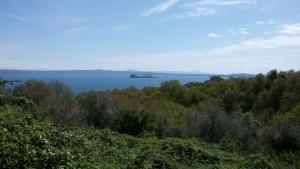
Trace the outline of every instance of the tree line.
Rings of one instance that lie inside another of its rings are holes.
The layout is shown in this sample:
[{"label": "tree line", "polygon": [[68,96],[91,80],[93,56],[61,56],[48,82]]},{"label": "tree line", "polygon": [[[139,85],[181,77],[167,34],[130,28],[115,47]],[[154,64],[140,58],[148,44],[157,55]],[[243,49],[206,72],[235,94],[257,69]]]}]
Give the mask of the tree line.
[{"label": "tree line", "polygon": [[[139,137],[153,137],[164,138],[168,137],[189,138],[197,138],[212,143],[219,143],[226,149],[230,151],[239,151],[243,153],[272,152],[272,153],[299,152],[300,146],[300,71],[279,72],[274,69],[265,75],[260,73],[253,78],[235,78],[223,79],[218,76],[214,76],[204,83],[192,82],[183,85],[177,80],[163,82],[159,87],[144,87],[141,91],[135,88],[117,89],[110,91],[89,91],[75,95],[69,87],[58,81],[51,81],[47,83],[37,80],[29,80],[24,83],[17,84],[13,89],[7,90],[0,84],[0,94],[9,98],[20,98],[13,103],[22,104],[21,98],[26,98],[32,100],[32,105],[40,117],[49,120],[59,127],[89,127],[101,129],[108,129]],[[4,103],[4,99],[0,100],[0,105]],[[1,80],[2,84],[6,81]]]}]

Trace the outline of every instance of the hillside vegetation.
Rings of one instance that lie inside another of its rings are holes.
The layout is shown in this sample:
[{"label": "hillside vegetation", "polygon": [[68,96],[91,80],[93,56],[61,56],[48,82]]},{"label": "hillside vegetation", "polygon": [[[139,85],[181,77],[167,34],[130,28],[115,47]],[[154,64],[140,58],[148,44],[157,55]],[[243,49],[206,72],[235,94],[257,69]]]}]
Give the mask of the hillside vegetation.
[{"label": "hillside vegetation", "polygon": [[10,83],[15,83],[19,81],[10,81],[0,80],[0,134],[0,160],[1,168],[298,168],[300,163],[300,72],[291,71],[287,72],[278,72],[274,70],[265,75],[260,74],[253,78],[246,79],[240,78],[232,78],[225,80],[219,77],[212,77],[209,81],[202,83],[193,82],[183,85],[176,81],[163,82],[159,88],[147,87],[142,90],[132,88],[109,91],[91,91],[74,95],[70,89],[61,82],[53,81],[48,84],[37,80],[32,80],[19,84],[12,90],[5,90],[4,85]]}]

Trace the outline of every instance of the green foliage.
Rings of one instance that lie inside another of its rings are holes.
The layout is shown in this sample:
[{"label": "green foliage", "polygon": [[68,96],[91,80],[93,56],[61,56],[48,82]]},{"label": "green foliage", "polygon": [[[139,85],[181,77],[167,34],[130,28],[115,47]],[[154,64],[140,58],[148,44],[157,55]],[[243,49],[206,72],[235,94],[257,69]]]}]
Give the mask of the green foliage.
[{"label": "green foliage", "polygon": [[115,123],[116,126],[114,127],[118,132],[123,133],[124,133],[136,136],[139,135],[146,133],[155,133],[157,129],[156,126],[156,118],[154,113],[144,110],[140,111],[136,110],[128,110],[130,111],[121,112]]},{"label": "green foliage", "polygon": [[208,82],[220,82],[224,80],[224,79],[219,76],[212,76]]},{"label": "green foliage", "polygon": [[4,95],[5,93],[5,88],[7,84],[14,85],[15,83],[19,83],[22,81],[18,80],[4,80],[0,78],[0,95]]},{"label": "green foliage", "polygon": [[4,80],[0,78],[0,86],[3,87],[4,87],[8,84],[13,85],[15,83],[19,83],[23,81],[19,80]]},{"label": "green foliage", "polygon": [[280,125],[279,131],[279,135],[277,144],[274,148],[280,151],[286,151],[284,150],[295,151],[299,151],[300,149],[300,128],[293,125],[291,123],[285,122]]},{"label": "green foliage", "polygon": [[278,161],[286,162],[287,163],[291,166],[292,166],[296,168],[298,167],[299,169],[300,163],[300,153],[299,151],[295,153],[289,152],[283,153],[279,155],[280,156],[276,158],[278,158]]},{"label": "green foliage", "polygon": [[48,119],[54,123],[55,125],[64,127],[67,126],[72,126],[76,125],[85,124],[85,119],[86,115],[84,111],[80,108],[76,101],[72,91],[61,82],[57,81],[51,81],[49,85],[53,92],[53,97],[49,99],[48,111],[47,118]]},{"label": "green foliage", "polygon": [[126,135],[122,135],[108,130],[104,130],[84,128],[63,129],[55,127],[49,123],[36,118],[29,112],[17,107],[5,106],[0,108],[0,158],[1,168],[113,168],[197,168],[272,168],[271,162],[275,164],[279,168],[283,165],[292,168],[292,165],[296,165],[298,156],[290,154],[282,157],[286,159],[289,163],[280,164],[280,161],[268,160],[268,158],[263,156],[242,156],[235,152],[224,151],[219,145],[206,143],[202,141],[194,139],[178,139],[170,138],[166,139],[148,138],[138,138]]},{"label": "green foliage", "polygon": [[[203,83],[192,82],[183,86],[177,80],[163,82],[159,88],[151,87],[145,87],[142,91],[135,88],[121,89],[116,89],[112,91],[91,91],[75,96],[69,88],[59,81],[52,81],[48,84],[35,80],[30,80],[15,87],[11,94],[2,87],[14,81],[0,80],[0,162],[3,168],[231,168],[295,168],[299,167],[300,133],[299,111],[300,97],[300,72],[291,71],[287,72],[279,72],[272,70],[266,75],[260,74],[253,78],[244,79],[240,78],[232,78],[225,80],[215,76]],[[50,120],[53,124],[45,121]],[[71,126],[76,128],[66,128]]]},{"label": "green foliage", "polygon": [[[50,87],[45,83],[41,81],[37,80],[28,80],[26,83],[16,86],[13,91],[13,96],[23,96],[31,100],[38,105],[46,107],[49,103],[49,97],[50,99],[53,95],[53,93]],[[31,85],[28,85],[29,84]]]},{"label": "green foliage", "polygon": [[91,91],[89,92],[80,94],[77,98],[80,107],[85,111],[86,111],[86,121],[89,125],[94,127],[97,128],[105,128],[110,126],[114,117],[114,111],[112,110],[111,103],[111,96],[109,92],[95,91]]},{"label": "green foliage", "polygon": [[157,149],[154,150],[149,147],[150,148],[148,148],[140,153],[138,155],[136,159],[134,159],[133,164],[129,167],[134,169],[147,168],[156,168],[169,169],[173,169],[178,168],[176,164],[176,161],[172,159],[172,156],[168,154],[163,154],[162,155],[161,150]]},{"label": "green foliage", "polygon": [[166,140],[163,144],[161,149],[175,156],[175,160],[181,162],[186,164],[184,165],[192,166],[193,164],[202,163],[217,163],[221,160],[219,156],[216,154],[210,152],[197,146],[197,143],[192,141],[186,143],[186,142],[175,140]]},{"label": "green foliage", "polygon": [[[80,149],[84,149],[84,156],[80,164],[81,168],[161,168],[238,168],[253,168],[257,166],[262,166],[262,168],[271,165],[265,157],[257,156],[250,156],[243,157],[236,153],[232,153],[221,150],[220,146],[213,144],[208,144],[202,141],[191,139],[178,139],[170,138],[166,139],[146,138],[137,138],[126,135],[122,135],[106,130],[94,130],[90,129],[82,130],[70,130],[67,132],[82,136],[80,137],[85,140],[85,145]],[[250,161],[255,161],[255,163],[250,163]]]},{"label": "green foliage", "polygon": [[188,120],[188,135],[192,137],[196,137],[201,138],[209,142],[217,142],[226,134],[227,126],[227,122],[228,118],[225,113],[218,105],[214,105],[211,103],[207,105],[206,105],[201,112],[192,112],[189,117]]},{"label": "green foliage", "polygon": [[27,109],[31,109],[35,107],[35,103],[32,101],[26,98],[21,96],[17,97],[6,96],[0,95],[0,106],[9,105],[15,106],[19,106]]},{"label": "green foliage", "polygon": [[187,132],[188,136],[200,138],[208,142],[219,142],[223,145],[225,149],[230,151],[239,150],[243,152],[249,153],[257,151],[259,148],[259,142],[257,132],[260,126],[259,122],[253,119],[252,114],[248,113],[243,114],[239,113],[236,113],[232,116],[227,115],[222,109],[221,107],[216,104],[210,104],[206,105],[201,112],[194,112],[190,113],[188,120],[188,125]]},{"label": "green foliage", "polygon": [[272,169],[273,167],[273,165],[269,163],[267,159],[265,157],[258,155],[253,155],[249,156],[245,163],[245,164],[242,165],[242,168],[257,169]]},{"label": "green foliage", "polygon": [[5,86],[8,84],[13,85],[15,83],[19,83],[22,81],[18,80],[2,80],[0,77],[0,106],[6,105],[10,105],[17,106],[26,107],[27,109],[32,108],[35,106],[34,102],[32,102],[31,100],[25,99],[27,98],[20,96],[22,97],[13,97],[4,95],[5,93]]},{"label": "green foliage", "polygon": [[281,77],[278,78],[274,80],[273,81],[272,85],[270,89],[269,94],[270,95],[269,97],[270,105],[274,110],[276,113],[280,108],[280,98],[281,98],[284,91],[286,87],[286,79]]},{"label": "green foliage", "polygon": [[84,111],[80,109],[79,105],[77,104],[74,96],[72,91],[66,86],[62,82],[56,81],[52,81],[48,84],[41,81],[35,80],[28,80],[26,83],[18,85],[14,89],[12,93],[13,94],[12,99],[23,98],[27,98],[27,100],[32,100],[37,106],[43,116],[58,126],[71,126],[75,125],[84,124],[84,120],[85,116]]},{"label": "green foliage", "polygon": [[236,141],[238,145],[240,150],[244,153],[254,153],[258,151],[260,147],[260,144],[258,134],[258,130],[260,126],[259,122],[253,119],[253,117],[251,113],[247,113],[243,114],[237,113],[230,121],[229,133]]},{"label": "green foliage", "polygon": [[184,86],[182,86],[178,80],[170,80],[172,81],[168,81],[162,82],[161,86],[159,87],[160,91],[164,93],[167,97],[168,98],[172,100],[181,104],[186,105],[187,103],[186,104],[187,99],[186,90]]},{"label": "green foliage", "polygon": [[222,137],[223,138],[219,141],[220,143],[220,147],[221,145],[222,149],[230,152],[234,152],[239,150],[240,148],[238,144],[238,141],[234,138],[228,134],[226,134],[226,135]]},{"label": "green foliage", "polygon": [[76,144],[76,139],[65,135],[48,123],[40,121],[33,116],[33,114],[27,112],[17,107],[5,106],[0,108],[0,160],[1,168],[45,168],[72,167],[71,161],[75,162],[80,156],[66,147],[69,145]]}]

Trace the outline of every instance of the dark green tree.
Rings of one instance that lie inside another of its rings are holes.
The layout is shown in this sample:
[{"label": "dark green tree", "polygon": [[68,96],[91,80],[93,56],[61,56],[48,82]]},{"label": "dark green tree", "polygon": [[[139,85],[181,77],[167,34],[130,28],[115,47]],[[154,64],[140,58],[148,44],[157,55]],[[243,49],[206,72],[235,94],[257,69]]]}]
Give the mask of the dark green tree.
[{"label": "dark green tree", "polygon": [[94,126],[96,128],[105,128],[109,127],[112,123],[115,116],[114,112],[111,105],[112,100],[111,99],[111,93],[107,91],[88,91],[90,92],[79,94],[81,95],[77,96],[77,100],[81,108],[85,111],[86,111],[86,121],[90,126]]},{"label": "dark green tree", "polygon": [[62,82],[56,81],[52,81],[48,84],[52,90],[54,94],[51,96],[54,96],[50,99],[51,101],[49,102],[48,109],[47,118],[49,119],[55,124],[59,126],[66,126],[83,124],[84,123],[85,113],[78,105],[76,99],[75,101],[75,97],[69,87],[65,86]]},{"label": "dark green tree", "polygon": [[155,134],[156,130],[157,130],[157,126],[155,114],[149,111],[144,110],[140,111],[136,110],[127,110],[129,111],[121,112],[119,115],[115,123],[115,128],[118,132],[123,133],[124,133],[136,136],[145,133],[151,133]]},{"label": "dark green tree", "polygon": [[187,89],[183,86],[182,86],[178,80],[170,80],[172,81],[168,81],[162,82],[161,87],[160,85],[159,89],[161,92],[166,94],[167,98],[183,105],[187,105],[188,104],[187,97]]},{"label": "dark green tree", "polygon": [[212,76],[208,82],[220,82],[224,80],[222,77],[218,76]]},{"label": "dark green tree", "polygon": [[38,105],[46,107],[48,104],[50,100],[49,99],[54,96],[53,95],[52,89],[45,83],[43,81],[35,80],[28,80],[26,83],[22,84],[19,85],[14,88],[13,93],[14,96],[23,96],[33,101]]},{"label": "dark green tree", "polygon": [[226,133],[226,131],[228,127],[228,118],[226,115],[225,111],[222,110],[220,106],[219,106],[215,103],[209,103],[209,104],[205,106],[201,112],[193,112],[189,114],[187,125],[188,123],[187,130],[187,134],[191,137],[196,137],[201,138],[209,142],[218,142]]}]

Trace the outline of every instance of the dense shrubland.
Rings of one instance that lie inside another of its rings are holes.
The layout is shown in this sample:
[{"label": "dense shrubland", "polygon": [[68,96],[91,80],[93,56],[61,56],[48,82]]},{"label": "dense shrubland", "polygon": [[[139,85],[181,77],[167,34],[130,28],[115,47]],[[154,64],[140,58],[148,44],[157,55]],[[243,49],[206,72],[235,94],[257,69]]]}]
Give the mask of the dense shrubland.
[{"label": "dense shrubland", "polygon": [[215,75],[208,81],[201,83],[193,82],[183,85],[176,80],[163,82],[160,87],[146,87],[140,90],[134,88],[122,89],[115,89],[111,91],[91,91],[75,95],[69,88],[59,81],[52,81],[47,84],[37,80],[30,80],[24,83],[19,83],[11,90],[5,90],[4,84],[19,82],[0,80],[1,165],[5,168],[36,168],[42,166],[46,168],[105,168],[268,168],[297,168],[300,164],[300,72],[291,71],[287,72],[279,72],[272,70],[267,75],[259,74],[252,78],[235,78],[223,79]]}]

